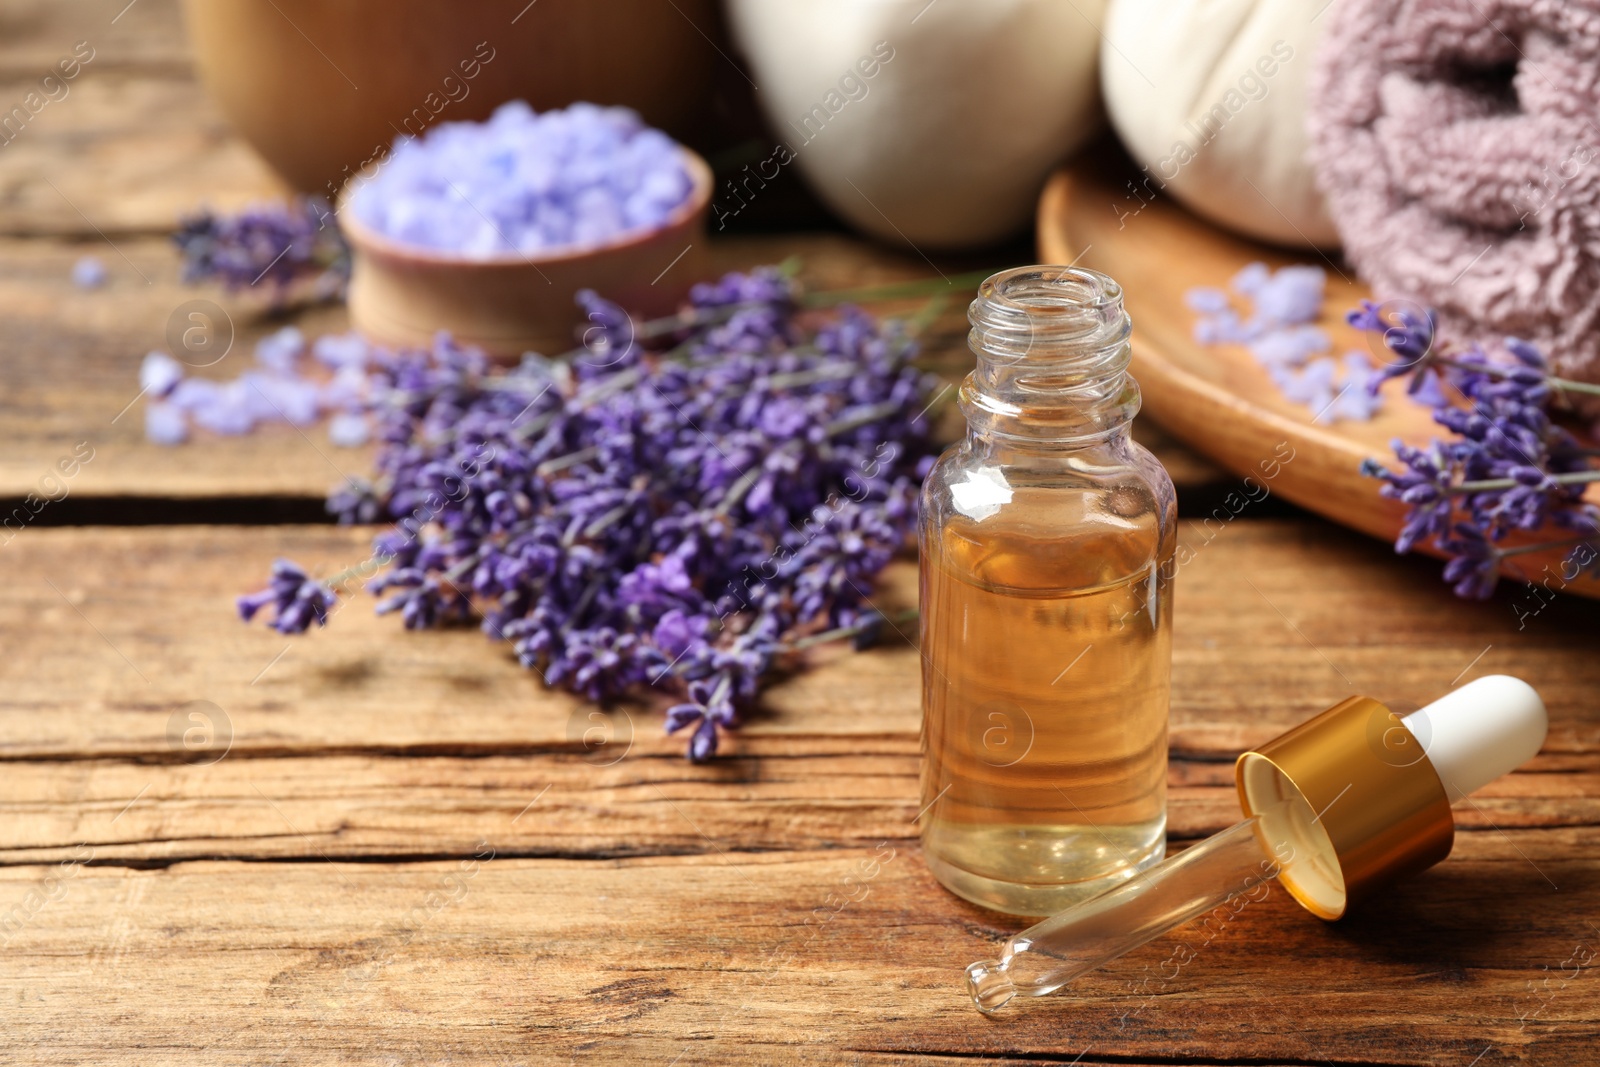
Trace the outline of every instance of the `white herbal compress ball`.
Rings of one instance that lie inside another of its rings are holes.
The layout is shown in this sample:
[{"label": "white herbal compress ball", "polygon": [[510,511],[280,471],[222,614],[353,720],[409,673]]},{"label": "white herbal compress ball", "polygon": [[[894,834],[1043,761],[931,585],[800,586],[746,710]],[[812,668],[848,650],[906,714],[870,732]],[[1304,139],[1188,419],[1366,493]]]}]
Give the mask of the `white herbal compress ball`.
[{"label": "white herbal compress ball", "polygon": [[1312,56],[1321,20],[1338,16],[1307,0],[1109,0],[1101,62],[1102,87],[1113,126],[1136,161],[1148,170],[1140,196],[1171,194],[1198,213],[1238,232],[1287,245],[1335,247],[1339,242],[1315,184],[1304,121]]},{"label": "white herbal compress ball", "polygon": [[858,228],[886,240],[930,249],[980,245],[1015,234],[1031,223],[1039,191],[1053,166],[1102,126],[1096,74],[1101,0],[730,0],[731,24],[770,124],[792,154],[781,150],[719,186],[710,224],[761,194],[759,182],[795,165],[826,204]]}]

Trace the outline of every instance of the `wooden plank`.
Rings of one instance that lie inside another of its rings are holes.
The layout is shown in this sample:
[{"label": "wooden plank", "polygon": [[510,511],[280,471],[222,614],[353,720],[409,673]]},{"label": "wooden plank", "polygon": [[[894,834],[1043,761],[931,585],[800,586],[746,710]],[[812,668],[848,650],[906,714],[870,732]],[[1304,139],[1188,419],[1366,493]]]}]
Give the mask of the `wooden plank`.
[{"label": "wooden plank", "polygon": [[[128,235],[170,232],[178,218],[204,202],[231,209],[276,193],[280,188],[261,161],[230,133],[196,83],[187,77],[154,77],[138,72],[96,68],[96,59],[72,82],[69,95],[42,108],[0,152],[0,233],[11,235],[68,235],[98,242],[97,253],[121,261],[116,249],[106,245],[107,238],[119,245]],[[36,87],[37,77],[0,80],[0,102],[9,108]]]},{"label": "wooden plank", "polygon": [[131,69],[149,73],[190,73],[192,66],[179,0],[77,0],[67,5],[45,0],[11,0],[0,15],[0,78],[40,77],[79,41],[87,41],[96,51],[89,69]]},{"label": "wooden plank", "polygon": [[[597,858],[732,851],[760,852],[870,846],[881,839],[903,837],[920,807],[914,738],[911,752],[734,757],[709,770],[685,767],[676,742],[586,759],[571,753],[482,757],[330,755],[228,759],[197,766],[106,760],[9,763],[0,785],[0,807],[9,822],[0,846],[0,864],[57,863],[87,844],[101,861],[154,865],[215,858],[280,860],[316,856],[396,861],[469,854],[486,821],[503,824],[502,851],[524,856]],[[1576,771],[1525,774],[1487,788],[1458,813],[1461,833],[1537,832],[1552,848],[1583,845],[1600,825],[1600,774]],[[1175,843],[1196,840],[1230,826],[1241,818],[1230,772],[1214,785],[1177,785],[1169,790],[1169,836]],[[1192,768],[1178,762],[1171,777],[1181,782]]]},{"label": "wooden plank", "polygon": [[[0,234],[60,234],[95,241],[104,255],[119,258],[104,240],[131,234],[168,233],[178,217],[203,201],[232,208],[280,192],[282,187],[260,159],[234,135],[196,81],[177,0],[84,0],[66,5],[25,0],[0,15],[0,113],[11,115],[21,105],[26,122],[14,118],[0,139]],[[41,89],[41,82],[66,57],[81,60],[75,77]]]},{"label": "wooden plank", "polygon": [[[568,736],[569,719],[586,722],[587,704],[543,689],[535,674],[518,668],[506,647],[469,628],[415,634],[370,613],[371,599],[360,595],[339,609],[328,628],[294,639],[234,620],[232,598],[261,584],[272,558],[289,555],[316,573],[334,573],[366,557],[369,534],[331,527],[248,528],[26,529],[5,548],[10,591],[0,602],[0,634],[9,653],[0,662],[0,758],[173,758],[165,730],[171,712],[190,700],[212,700],[233,719],[233,754],[290,755],[321,751],[476,755],[580,749]],[[1457,681],[1497,670],[1525,675],[1539,687],[1551,709],[1550,769],[1575,770],[1571,758],[1592,756],[1600,740],[1592,695],[1600,685],[1600,658],[1592,655],[1600,620],[1583,601],[1556,600],[1518,629],[1517,598],[1509,592],[1486,603],[1451,598],[1430,562],[1398,557],[1365,539],[1310,519],[1238,522],[1211,535],[1185,522],[1180,543],[1193,551],[1175,586],[1173,745],[1183,758],[1221,762],[1356,691],[1383,697],[1397,708],[1426,703]],[[860,654],[819,650],[816,667],[778,682],[734,742],[734,754],[779,755],[810,751],[908,753],[918,725],[917,655],[903,643]],[[876,602],[889,612],[915,603],[915,566],[892,564]],[[652,744],[649,712],[634,707],[636,746]]]},{"label": "wooden plank", "polygon": [[[681,760],[682,740],[661,736],[656,709],[634,702],[605,715],[566,694],[548,692],[501,647],[471,629],[413,634],[372,615],[366,597],[350,602],[327,630],[292,639],[232,619],[231,596],[256,584],[272,556],[284,554],[326,574],[362,558],[366,533],[328,528],[193,528],[25,530],[7,549],[14,585],[0,605],[0,637],[9,653],[0,670],[0,807],[11,817],[0,843],[0,862],[57,858],[85,839],[111,857],[164,862],[195,857],[327,855],[422,857],[460,852],[485,817],[522,827],[508,842],[527,855],[605,855],[697,851],[699,827],[736,849],[762,850],[858,843],[893,835],[916,813],[917,653],[901,642],[866,653],[819,652],[812,667],[778,682],[716,763],[698,768]],[[1405,709],[1432,699],[1458,679],[1505,670],[1533,679],[1551,707],[1551,739],[1527,772],[1498,783],[1461,812],[1467,829],[1587,830],[1600,822],[1595,689],[1600,679],[1595,616],[1561,600],[1520,631],[1510,600],[1458,605],[1417,561],[1396,558],[1357,536],[1307,520],[1261,520],[1209,532],[1185,523],[1180,543],[1193,554],[1177,581],[1172,729],[1173,836],[1210,834],[1233,820],[1231,758],[1352,692],[1374,693]],[[181,739],[192,701],[225,726],[192,766]],[[914,567],[896,562],[877,601],[889,611],[915,602]],[[1340,576],[1308,587],[1306,574]]]},{"label": "wooden plank", "polygon": [[1492,835],[1468,835],[1447,864],[1337,926],[1310,919],[1276,887],[1232,917],[1155,942],[1080,980],[1067,995],[1020,1005],[993,1019],[981,1018],[962,994],[963,965],[988,955],[1018,924],[960,902],[936,886],[912,844],[897,840],[825,852],[734,853],[589,862],[517,859],[501,851],[504,818],[485,818],[476,851],[447,861],[413,864],[199,862],[158,870],[79,865],[0,869],[0,899],[11,916],[1,968],[10,1062],[108,1062],[173,1065],[377,1062],[538,1064],[603,1063],[901,1063],[923,1055],[960,1057],[960,1062],[1394,1064],[1585,1063],[1600,1036],[1600,994],[1592,967],[1597,835],[1569,841],[1520,834],[1514,850]]},{"label": "wooden plank", "polygon": [[[220,439],[202,435],[186,447],[167,448],[146,443],[136,375],[145,351],[168,348],[169,324],[176,318],[181,332],[187,302],[206,298],[222,309],[236,340],[219,364],[196,372],[230,378],[251,364],[254,341],[287,321],[268,312],[259,296],[181,285],[175,252],[163,238],[115,238],[115,250],[102,243],[0,239],[0,310],[11,342],[0,356],[0,408],[8,437],[0,453],[0,500],[38,492],[59,459],[87,441],[96,457],[69,482],[69,492],[81,499],[122,496],[198,499],[275,495],[319,498],[346,475],[369,469],[369,449],[338,449],[328,443],[325,428],[265,427],[243,438]],[[716,271],[742,269],[799,255],[806,283],[817,291],[933,277],[921,258],[839,234],[734,237],[713,244]],[[926,364],[953,382],[970,369],[972,356],[965,346],[964,294],[953,301],[925,335]],[[1217,468],[1142,423],[1138,429],[1185,489],[1230,484]],[[70,284],[72,263],[87,251],[99,256],[111,272],[107,288],[85,292]],[[298,312],[292,320],[311,336],[349,328],[343,307],[322,307]],[[877,309],[886,314],[912,314],[922,303],[900,302]],[[959,432],[960,417],[952,410],[942,429],[947,437]]]}]

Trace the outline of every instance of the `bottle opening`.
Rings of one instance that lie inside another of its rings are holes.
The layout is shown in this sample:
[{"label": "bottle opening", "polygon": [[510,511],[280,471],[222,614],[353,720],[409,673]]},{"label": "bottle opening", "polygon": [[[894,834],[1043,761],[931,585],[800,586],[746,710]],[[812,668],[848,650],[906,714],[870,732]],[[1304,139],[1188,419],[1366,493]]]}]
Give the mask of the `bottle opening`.
[{"label": "bottle opening", "polygon": [[1129,328],[1121,288],[1116,281],[1098,272],[1077,267],[1045,265],[1016,268],[993,275],[983,283],[969,310],[974,349],[995,357],[1011,360],[1026,358],[1050,360],[1095,352],[1124,341]]},{"label": "bottle opening", "polygon": [[1122,290],[1115,280],[1096,271],[1068,266],[1038,265],[1015,268],[993,275],[980,286],[979,297],[1027,312],[1077,311],[1085,312],[1114,305],[1120,310]]}]

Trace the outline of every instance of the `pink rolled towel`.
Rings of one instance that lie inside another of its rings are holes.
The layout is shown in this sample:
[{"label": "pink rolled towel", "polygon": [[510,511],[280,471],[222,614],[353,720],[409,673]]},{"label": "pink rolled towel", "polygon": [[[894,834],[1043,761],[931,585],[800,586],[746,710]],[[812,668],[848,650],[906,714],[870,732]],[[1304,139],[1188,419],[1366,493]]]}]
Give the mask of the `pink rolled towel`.
[{"label": "pink rolled towel", "polygon": [[1600,0],[1333,0],[1312,76],[1310,122],[1312,160],[1349,259],[1380,298],[1406,297],[1441,310],[1443,330],[1456,338],[1492,342],[1507,334],[1533,340],[1546,350],[1559,374],[1600,382],[1600,12]]}]

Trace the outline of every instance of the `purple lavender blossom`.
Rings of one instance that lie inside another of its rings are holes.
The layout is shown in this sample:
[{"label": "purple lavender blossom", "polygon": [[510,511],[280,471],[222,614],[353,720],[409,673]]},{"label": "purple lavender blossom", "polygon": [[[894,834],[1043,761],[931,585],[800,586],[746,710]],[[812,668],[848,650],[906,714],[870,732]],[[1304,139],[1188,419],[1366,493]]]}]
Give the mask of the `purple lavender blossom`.
[{"label": "purple lavender blossom", "polygon": [[1364,299],[1358,308],[1347,313],[1347,321],[1358,329],[1379,334],[1391,355],[1367,385],[1369,393],[1376,396],[1383,382],[1395,377],[1412,376],[1408,391],[1415,395],[1428,383],[1423,372],[1430,368],[1430,356],[1434,351],[1438,319],[1434,312],[1402,301],[1379,304]]},{"label": "purple lavender blossom", "polygon": [[229,289],[268,288],[274,301],[283,301],[292,286],[309,280],[315,297],[324,298],[341,294],[349,272],[349,250],[337,227],[331,207],[321,197],[305,197],[286,203],[260,203],[234,215],[221,215],[205,210],[183,220],[173,238],[183,258],[182,277],[186,282],[219,281]]},{"label": "purple lavender blossom", "polygon": [[312,579],[298,566],[287,560],[280,559],[274,563],[268,588],[236,599],[238,611],[242,620],[249,621],[263,608],[270,606],[274,609],[273,629],[285,634],[303,633],[312,625],[326,625],[327,615],[338,599],[328,586]]},{"label": "purple lavender blossom", "polygon": [[[1434,394],[1433,421],[1457,435],[1419,450],[1397,440],[1391,445],[1403,468],[1395,472],[1369,459],[1361,471],[1382,481],[1381,495],[1403,502],[1408,509],[1395,549],[1403,554],[1419,544],[1430,544],[1449,558],[1443,575],[1460,597],[1485,598],[1492,594],[1510,556],[1560,545],[1594,541],[1600,534],[1600,512],[1582,500],[1586,482],[1600,479],[1590,463],[1593,454],[1550,418],[1551,384],[1541,352],[1516,338],[1504,343],[1512,361],[1494,360],[1478,346],[1454,353],[1436,343],[1437,318],[1431,310],[1381,307],[1366,301],[1349,316],[1352,324],[1378,333],[1398,358],[1375,375],[1375,382],[1410,374],[1412,395]],[[1538,532],[1551,526],[1574,535],[1568,540],[1503,547],[1502,542],[1514,532]],[[1453,402],[1439,386],[1445,381],[1462,399]]]},{"label": "purple lavender blossom", "polygon": [[[582,301],[592,323],[582,352],[565,364],[534,357],[507,371],[441,337],[428,353],[369,353],[373,417],[381,445],[373,482],[343,487],[328,504],[345,521],[393,520],[373,550],[391,568],[368,586],[410,628],[431,628],[477,614],[487,635],[508,641],[518,659],[555,684],[602,702],[647,687],[677,695],[667,731],[688,730],[690,759],[708,759],[756,700],[761,680],[809,635],[839,634],[870,644],[884,621],[867,599],[880,569],[910,542],[920,478],[934,454],[925,412],[934,382],[910,365],[916,347],[899,328],[847,307],[807,337],[799,328],[794,284],[779,271],[763,269],[694,288],[690,315],[666,324],[636,324],[615,305],[587,293]],[[286,602],[278,590],[297,570],[247,601],[251,611]]]}]

